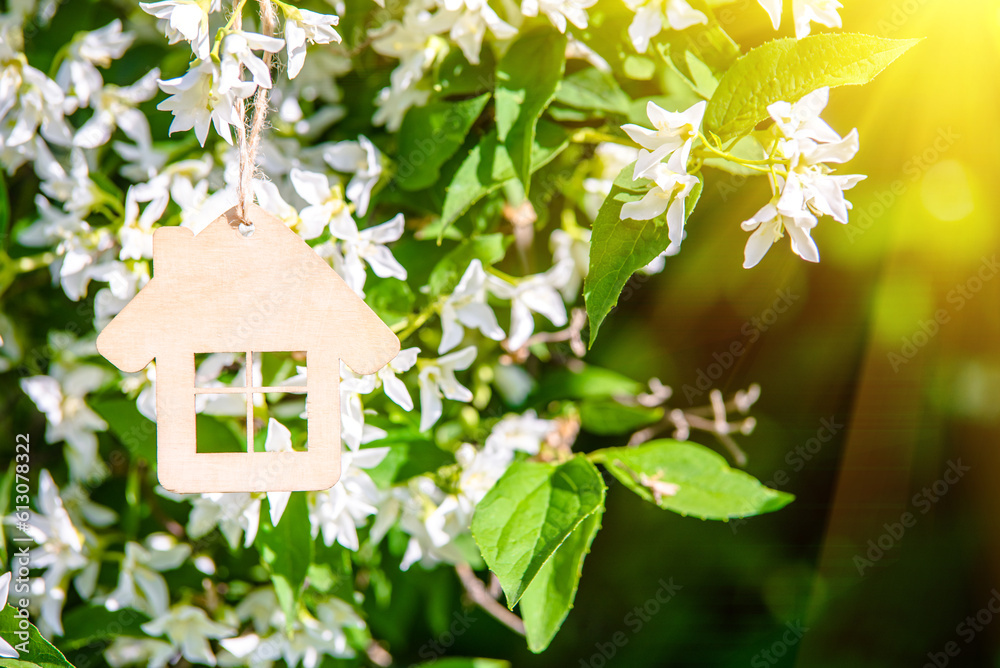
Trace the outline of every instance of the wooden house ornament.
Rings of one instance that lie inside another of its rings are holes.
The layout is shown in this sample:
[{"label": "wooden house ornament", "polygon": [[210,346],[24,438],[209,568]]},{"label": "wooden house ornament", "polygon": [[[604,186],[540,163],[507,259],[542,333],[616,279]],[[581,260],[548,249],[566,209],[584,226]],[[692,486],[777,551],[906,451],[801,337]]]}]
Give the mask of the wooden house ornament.
[{"label": "wooden house ornament", "polygon": [[[358,374],[373,374],[394,358],[401,347],[397,337],[316,252],[282,222],[254,205],[247,210],[246,222],[253,226],[250,236],[236,230],[240,222],[235,206],[196,235],[185,227],[161,227],[153,235],[153,278],[101,333],[96,342],[99,352],[122,371],[137,372],[156,360],[157,458],[159,483],[177,493],[323,490],[332,487],[340,478],[340,360]],[[306,394],[308,450],[300,452],[253,452],[253,393],[297,392]],[[242,393],[247,403],[248,452],[204,453],[197,452],[195,398],[197,394]],[[307,373],[304,387],[253,387],[252,356],[277,351],[305,351]],[[229,352],[246,355],[246,383],[244,387],[196,388],[195,354]]]}]

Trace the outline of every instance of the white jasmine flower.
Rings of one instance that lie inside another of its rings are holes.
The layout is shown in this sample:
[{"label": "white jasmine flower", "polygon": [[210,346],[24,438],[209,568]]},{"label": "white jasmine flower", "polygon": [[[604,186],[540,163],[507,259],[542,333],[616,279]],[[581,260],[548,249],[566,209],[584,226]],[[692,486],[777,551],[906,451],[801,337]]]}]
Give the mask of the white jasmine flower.
[{"label": "white jasmine flower", "polygon": [[259,206],[281,220],[286,226],[300,234],[302,233],[302,221],[297,209],[286,201],[282,196],[276,184],[260,179],[253,179],[253,188]]},{"label": "white jasmine flower", "polygon": [[420,562],[429,567],[439,562],[458,563],[464,559],[455,544],[456,539],[468,533],[475,508],[512,463],[512,451],[487,447],[479,451],[472,444],[464,443],[456,451],[456,460],[461,470],[456,492],[447,495],[428,478],[422,476],[412,480],[407,488],[397,490],[397,498],[393,499],[393,507],[382,511],[394,515],[398,507],[402,512],[400,527],[411,536],[400,569],[407,570],[413,563]]},{"label": "white jasmine flower", "polygon": [[285,4],[282,8],[285,13],[285,37],[288,60],[288,73],[289,79],[293,79],[299,74],[305,61],[307,43],[320,44],[341,43],[341,36],[332,28],[339,24],[339,17],[334,15],[327,15],[296,8]]},{"label": "white jasmine flower", "polygon": [[40,189],[48,196],[63,203],[66,210],[83,217],[88,214],[95,198],[95,187],[89,176],[89,167],[84,152],[78,148],[73,148],[70,152],[70,168],[68,172],[54,157],[43,142],[39,147],[35,161],[35,172],[41,180]]},{"label": "white jasmine flower", "polygon": [[477,349],[473,346],[442,356],[432,362],[428,360],[420,370],[419,379],[421,402],[420,432],[428,430],[439,420],[443,412],[442,397],[455,401],[470,402],[473,398],[472,392],[458,382],[455,376],[455,371],[468,369],[477,356]]},{"label": "white jasmine flower", "polygon": [[[796,215],[800,212],[809,210],[818,215],[828,215],[842,224],[846,224],[851,203],[845,199],[844,192],[866,178],[862,175],[843,175],[835,174],[824,164],[809,164],[802,160],[789,173],[777,206],[787,215]],[[855,132],[844,141],[852,139],[856,141],[857,137]]]},{"label": "white jasmine flower", "polygon": [[[273,587],[269,586],[254,589],[241,600],[236,606],[235,611],[240,621],[251,621],[252,627],[259,633],[263,633],[272,627],[281,628],[285,623],[285,617]],[[225,640],[222,644],[225,646]]]},{"label": "white jasmine flower", "polygon": [[134,39],[134,35],[130,33],[123,33],[121,21],[116,19],[107,25],[97,30],[78,34],[69,44],[68,52],[56,75],[56,82],[69,94],[73,96],[72,111],[78,106],[88,106],[93,98],[103,87],[103,78],[95,66],[108,67],[114,59],[121,58]]},{"label": "white jasmine flower", "polygon": [[148,3],[142,2],[138,3],[144,11],[160,19],[160,25],[171,45],[182,40],[190,42],[195,56],[201,60],[208,58],[211,50],[211,43],[209,35],[209,13],[221,10],[221,0],[163,0],[159,2]]},{"label": "white jasmine flower", "polygon": [[635,124],[626,124],[621,127],[632,139],[642,147],[638,154],[633,179],[638,180],[647,176],[653,166],[663,161],[683,147],[687,147],[688,151],[698,135],[707,105],[706,101],[699,102],[683,112],[669,112],[651,101],[647,102],[647,114],[654,128],[651,130]]},{"label": "white jasmine flower", "polygon": [[376,373],[376,377],[382,384],[385,393],[387,397],[406,411],[411,411],[413,407],[413,401],[405,384],[396,375],[410,370],[416,363],[419,352],[419,347],[412,347],[401,351],[394,359]]},{"label": "white jasmine flower", "polygon": [[770,179],[774,196],[756,215],[742,224],[744,230],[754,232],[747,243],[744,266],[750,268],[758,263],[773,243],[782,237],[786,230],[789,234],[793,251],[807,261],[819,262],[819,252],[809,232],[817,225],[817,216],[828,215],[843,224],[847,223],[851,205],[844,196],[844,191],[853,188],[865,176],[834,174],[828,163],[839,164],[851,160],[860,148],[857,129],[842,138],[818,116],[828,103],[828,89],[821,88],[805,96],[794,104],[783,102],[774,103],[768,108],[775,123],[774,130],[778,138],[775,155],[786,160],[787,174],[783,177],[777,176]]},{"label": "white jasmine flower", "polygon": [[107,85],[93,93],[92,102],[94,113],[75,134],[73,141],[74,145],[84,148],[95,148],[107,143],[116,127],[120,128],[128,137],[141,146],[149,146],[151,142],[149,124],[144,114],[135,107],[142,102],[152,99],[156,95],[159,69],[155,68],[132,86],[124,87]]},{"label": "white jasmine flower", "polygon": [[[354,653],[347,641],[346,628],[364,629],[365,624],[350,605],[338,598],[330,598],[316,604],[316,618],[304,611],[290,624],[287,632],[277,599],[272,592],[270,596],[270,611],[278,610],[273,623],[261,628],[254,622],[256,631],[236,638],[225,638],[218,643],[238,660],[229,662],[228,657],[220,656],[220,665],[248,665],[252,668],[271,666],[276,659],[283,659],[286,665],[293,668],[301,664],[305,668],[319,668],[324,656],[339,658],[352,658]],[[279,630],[265,637],[260,636],[272,627]]]},{"label": "white jasmine flower", "polygon": [[309,205],[300,212],[302,224],[299,234],[305,239],[313,239],[321,234],[326,226],[332,226],[338,220],[338,227],[348,227],[354,223],[347,206],[339,183],[331,186],[328,178],[323,174],[292,168],[289,175],[291,183],[295,190]]},{"label": "white jasmine flower", "polygon": [[90,232],[90,226],[82,220],[80,216],[73,212],[68,212],[53,206],[43,195],[35,195],[35,201],[36,207],[40,214],[40,218],[19,232],[17,239],[22,245],[39,247],[61,242]]},{"label": "white jasmine flower", "polygon": [[133,608],[147,613],[154,617],[166,614],[169,607],[170,598],[166,581],[159,572],[178,568],[190,557],[191,547],[185,544],[178,544],[174,537],[165,533],[153,533],[148,536],[143,544],[130,541],[126,543],[117,588],[105,599],[105,607],[112,611],[124,608]]},{"label": "white jasmine flower", "polygon": [[397,488],[389,504],[380,511],[379,520],[400,514],[399,527],[411,536],[400,565],[401,570],[407,570],[415,563],[420,563],[428,568],[442,562],[454,564],[463,562],[462,553],[454,543],[456,537],[467,530],[471,519],[471,503],[461,501],[454,495],[446,495],[428,477],[420,476],[411,480],[406,488]]},{"label": "white jasmine flower", "polygon": [[522,415],[508,415],[498,422],[493,428],[485,443],[485,447],[507,452],[512,455],[514,451],[521,451],[533,455],[538,454],[541,444],[549,433],[556,427],[554,421],[537,418],[535,410],[528,410]]},{"label": "white jasmine flower", "polygon": [[170,95],[156,107],[162,111],[172,111],[174,118],[168,134],[193,128],[200,144],[204,146],[210,124],[214,124],[216,131],[227,143],[232,144],[231,126],[235,126],[243,122],[236,114],[234,104],[236,99],[244,99],[253,94],[256,85],[252,82],[230,82],[230,87],[225,93],[220,90],[221,69],[210,61],[198,61],[181,77],[159,82],[160,88]]},{"label": "white jasmine flower", "polygon": [[367,137],[360,135],[357,141],[342,141],[323,150],[323,159],[336,171],[354,174],[346,187],[347,198],[355,205],[358,217],[363,216],[367,213],[372,191],[381,176],[383,169],[381,155],[378,150]]},{"label": "white jasmine flower", "polygon": [[574,301],[589,271],[589,262],[591,231],[586,229],[578,228],[571,233],[561,229],[553,230],[550,236],[549,244],[553,257],[553,264],[557,265],[567,261],[572,262],[573,270],[569,278],[560,290],[563,297],[568,303]]},{"label": "white jasmine flower", "polygon": [[707,24],[709,19],[704,13],[692,8],[686,0],[666,0],[666,7],[664,8],[664,0],[625,0],[625,4],[636,14],[628,30],[629,36],[637,52],[646,53],[651,39],[659,34],[663,28],[664,9],[669,27],[674,30],[683,30],[694,25]]},{"label": "white jasmine flower", "polygon": [[490,6],[486,0],[444,0],[440,2],[446,12],[453,16],[453,23],[449,31],[449,35],[462,51],[468,61],[474,65],[479,64],[482,45],[487,27],[497,40],[507,40],[517,35],[517,29],[502,20]]},{"label": "white jasmine flower", "polygon": [[365,414],[361,399],[361,395],[370,393],[374,391],[378,382],[376,375],[359,376],[352,371],[341,361],[341,378],[340,387],[341,409],[341,436],[343,444],[353,451],[358,451],[361,445],[385,437],[385,431],[369,425],[365,424]]},{"label": "white jasmine flower", "polygon": [[283,657],[288,666],[297,666],[301,662],[304,668],[319,668],[322,663],[324,655],[336,658],[353,658],[355,653],[348,644],[344,628],[364,629],[365,624],[349,604],[337,598],[329,598],[316,605],[316,618],[306,612],[300,613],[299,626],[289,640],[289,646]]},{"label": "white jasmine flower", "polygon": [[0,115],[4,122],[0,139],[0,146],[11,148],[26,144],[34,140],[39,130],[45,139],[55,144],[66,146],[72,143],[72,132],[64,117],[65,95],[59,85],[37,69],[17,61],[5,67],[0,83],[0,107],[5,113]]},{"label": "white jasmine flower", "polygon": [[[272,417],[268,420],[268,427],[264,447],[266,452],[293,452],[290,430]],[[269,513],[272,526],[278,526],[291,495],[290,491],[275,491],[266,493],[269,504]]]},{"label": "white jasmine flower", "polygon": [[163,169],[169,156],[166,152],[156,149],[151,145],[134,145],[119,141],[114,141],[112,146],[115,151],[125,162],[119,170],[121,175],[131,181],[139,183],[151,180]]},{"label": "white jasmine flower", "polygon": [[636,161],[639,149],[610,142],[604,142],[597,145],[595,152],[596,162],[599,168],[596,175],[585,179],[583,185],[586,192],[582,205],[591,220],[596,219],[601,206],[612,189],[614,181],[623,168]]},{"label": "white jasmine flower", "polygon": [[[0,610],[1,612],[7,603],[11,578],[11,573],[5,573],[0,578]],[[0,638],[0,658],[9,658],[16,659],[20,656],[18,652],[6,639]]]},{"label": "white jasmine flower", "polygon": [[314,538],[321,534],[325,545],[332,546],[335,542],[352,551],[360,549],[356,528],[365,525],[367,518],[378,513],[379,492],[369,475],[362,470],[377,466],[389,452],[388,447],[346,450],[342,453],[342,474],[339,482],[332,489],[313,493],[309,499],[309,518]]},{"label": "white jasmine flower", "polygon": [[108,379],[107,371],[94,365],[65,366],[55,362],[50,368],[51,374],[26,378],[20,381],[20,386],[47,418],[46,440],[50,443],[65,441],[68,447],[65,452],[71,476],[75,479],[89,480],[101,476],[106,468],[98,455],[98,440],[95,432],[107,430],[108,424],[84,403],[86,395],[101,387]]},{"label": "white jasmine flower", "polygon": [[[800,39],[810,34],[812,21],[831,28],[841,28],[843,23],[837,11],[844,6],[838,0],[792,0],[796,37]],[[775,29],[780,28],[783,6],[783,0],[758,0],[769,16]]]},{"label": "white jasmine flower", "polygon": [[402,280],[406,280],[407,272],[394,257],[385,244],[398,240],[403,234],[405,223],[403,214],[398,214],[387,222],[359,231],[356,223],[352,217],[346,216],[337,217],[330,221],[330,233],[340,241],[344,256],[343,277],[348,284],[359,296],[363,296],[363,287],[366,279],[365,262],[381,278],[392,277]]},{"label": "white jasmine flower", "polygon": [[447,353],[461,343],[466,328],[477,329],[485,336],[495,341],[501,341],[505,335],[497,322],[495,314],[487,302],[487,276],[480,259],[474,259],[470,263],[454,292],[446,299],[441,308],[442,338],[438,350],[439,354]]},{"label": "white jasmine flower", "polygon": [[571,279],[574,271],[573,263],[568,260],[557,264],[544,273],[525,277],[514,284],[494,276],[487,277],[489,289],[495,296],[511,301],[511,321],[509,337],[506,346],[511,350],[517,350],[524,346],[534,331],[535,325],[532,313],[538,313],[544,316],[556,327],[564,327],[568,321],[568,316],[559,290]]},{"label": "white jasmine flower", "polygon": [[377,110],[373,116],[373,125],[385,125],[390,132],[397,132],[407,110],[414,106],[424,106],[432,93],[430,88],[420,84],[424,74],[447,47],[447,42],[436,34],[453,28],[454,16],[451,12],[427,12],[418,2],[407,6],[401,22],[391,20],[378,30],[371,33],[373,50],[382,55],[400,59],[400,65],[390,74],[390,85],[380,91],[376,99]]},{"label": "white jasmine flower", "polygon": [[104,252],[113,247],[114,242],[107,228],[100,228],[92,238],[75,237],[60,243],[56,250],[58,258],[50,267],[54,279],[58,280],[68,298],[77,302],[85,296],[91,280],[108,282],[114,294],[121,299],[128,295],[129,273],[126,267],[119,261],[106,258],[102,261],[98,261]]},{"label": "white jasmine flower", "polygon": [[125,218],[118,234],[121,250],[118,257],[122,260],[134,259],[152,259],[152,246],[153,226],[160,214],[155,205],[147,205],[141,215],[139,211],[139,198],[151,195],[148,184],[132,185],[126,194],[125,209]]},{"label": "white jasmine flower", "polygon": [[390,21],[377,30],[371,33],[373,50],[382,55],[399,59],[402,67],[397,69],[419,78],[422,73],[435,59],[438,54],[447,46],[437,35],[451,28],[453,17],[442,13],[429,13],[418,2],[405,7],[402,21]]},{"label": "white jasmine flower", "polygon": [[84,572],[77,580],[77,589],[92,595],[92,588],[88,593],[86,585],[92,577],[96,578],[99,563],[91,562],[82,531],[75,526],[59,494],[59,490],[48,471],[43,469],[39,478],[39,490],[36,501],[38,512],[32,514],[28,522],[27,533],[38,546],[30,551],[29,560],[33,568],[45,570],[41,580],[41,616],[38,626],[45,631],[59,635],[63,634],[61,614],[66,595],[68,579],[74,573]]},{"label": "white jasmine flower", "polygon": [[513,453],[511,449],[502,447],[492,447],[488,444],[482,450],[478,450],[470,444],[463,444],[456,453],[456,459],[462,469],[458,485],[461,496],[465,497],[473,508],[480,502],[499,479],[506,471],[513,460]]},{"label": "white jasmine flower", "polygon": [[247,547],[253,544],[259,527],[261,499],[261,495],[246,493],[209,493],[193,498],[193,507],[188,520],[187,532],[193,539],[197,539],[209,533],[213,528],[218,527],[232,549],[236,549],[240,542],[241,535],[245,534],[242,546]]},{"label": "white jasmine flower", "polygon": [[829,103],[829,87],[822,87],[804,96],[794,104],[782,101],[776,102],[766,107],[781,135],[787,140],[802,140],[807,139],[819,142],[839,142],[840,136],[819,116]]},{"label": "white jasmine flower", "polygon": [[667,164],[660,163],[654,166],[651,173],[654,185],[639,201],[625,203],[622,208],[621,215],[623,219],[652,220],[667,211],[668,236],[670,241],[667,253],[671,254],[678,250],[684,237],[684,228],[686,215],[685,206],[686,199],[698,182],[698,178],[687,173],[688,144],[681,150],[675,152]]},{"label": "white jasmine flower", "polygon": [[250,72],[252,83],[256,86],[267,89],[272,88],[272,81],[269,69],[262,59],[253,53],[258,50],[275,53],[284,48],[284,40],[246,31],[231,31],[223,38],[220,74],[218,89],[220,95],[225,95],[234,89],[242,90],[248,82],[241,81],[241,73],[243,68]]},{"label": "white jasmine flower", "polygon": [[676,255],[679,251],[679,249],[670,248],[662,252],[641,269],[639,269],[639,273],[649,276],[655,275],[660,273],[666,268],[666,258]]},{"label": "white jasmine flower", "polygon": [[231,637],[236,634],[236,630],[226,625],[211,620],[203,609],[185,604],[177,604],[167,612],[142,625],[142,630],[150,636],[166,636],[173,647],[188,661],[194,664],[216,665],[216,659],[207,640]]},{"label": "white jasmine flower", "polygon": [[142,665],[148,668],[166,668],[175,657],[176,653],[172,645],[164,641],[144,638],[117,637],[105,651],[103,656],[113,668],[123,668],[127,666]]},{"label": "white jasmine flower", "polygon": [[134,263],[130,266],[125,263],[112,263],[112,268],[103,279],[108,281],[110,287],[100,288],[95,296],[94,307],[94,326],[96,331],[100,332],[131,300],[150,279],[148,263]]},{"label": "white jasmine flower", "polygon": [[540,12],[546,15],[554,26],[562,33],[566,33],[567,21],[582,30],[588,28],[588,15],[586,10],[596,4],[596,0],[522,0],[521,9],[522,14],[531,17],[537,16]]},{"label": "white jasmine flower", "polygon": [[812,262],[819,262],[819,252],[810,234],[817,223],[817,218],[808,212],[802,212],[797,216],[787,216],[780,211],[773,201],[766,205],[751,218],[740,225],[746,231],[753,232],[746,245],[744,268],[751,268],[757,265],[773,244],[783,236],[786,230],[789,234],[792,250],[803,259]]},{"label": "white jasmine flower", "polygon": [[390,78],[390,86],[382,89],[376,99],[377,109],[372,119],[373,124],[377,126],[385,125],[388,131],[395,132],[399,130],[406,112],[413,107],[420,107],[426,104],[432,91],[426,87],[419,86],[419,79],[412,78],[401,68],[396,68]]}]

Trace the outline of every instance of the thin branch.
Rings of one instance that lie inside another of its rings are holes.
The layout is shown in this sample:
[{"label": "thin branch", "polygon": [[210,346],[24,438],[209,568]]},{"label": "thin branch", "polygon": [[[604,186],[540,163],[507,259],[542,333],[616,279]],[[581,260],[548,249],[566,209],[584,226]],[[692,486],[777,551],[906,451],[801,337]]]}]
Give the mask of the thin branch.
[{"label": "thin branch", "polygon": [[521,618],[508,610],[504,606],[491,596],[484,583],[476,575],[468,564],[456,564],[455,569],[469,598],[486,612],[519,635],[525,635],[524,623]]}]

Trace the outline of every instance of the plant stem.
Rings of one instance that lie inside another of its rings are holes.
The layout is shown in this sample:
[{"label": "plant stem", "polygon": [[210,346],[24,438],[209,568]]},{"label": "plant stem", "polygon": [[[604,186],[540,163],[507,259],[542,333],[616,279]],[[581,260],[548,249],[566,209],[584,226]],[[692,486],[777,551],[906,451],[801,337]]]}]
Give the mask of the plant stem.
[{"label": "plant stem", "polygon": [[392,328],[394,332],[398,332],[398,337],[401,342],[413,334],[433,316],[439,311],[444,300],[443,298],[428,305],[424,309],[414,316],[404,325],[397,325]]},{"label": "plant stem", "polygon": [[507,609],[490,595],[484,583],[476,575],[468,564],[456,564],[455,569],[468,597],[486,612],[515,632],[521,635],[525,635],[524,623],[522,619]]},{"label": "plant stem", "polygon": [[571,135],[570,140],[575,143],[592,143],[594,144],[606,142],[629,146],[634,146],[634,143],[627,137],[618,136],[600,132],[591,128],[583,128],[578,130]]}]

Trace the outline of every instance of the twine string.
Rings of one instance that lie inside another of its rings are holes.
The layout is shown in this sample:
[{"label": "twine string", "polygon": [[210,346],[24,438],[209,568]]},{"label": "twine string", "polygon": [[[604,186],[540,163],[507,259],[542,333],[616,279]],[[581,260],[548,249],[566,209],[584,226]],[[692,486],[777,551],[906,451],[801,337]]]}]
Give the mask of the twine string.
[{"label": "twine string", "polygon": [[[246,114],[246,107],[243,99],[237,99],[235,103],[237,116],[241,122],[236,126],[239,152],[239,171],[237,187],[237,210],[241,232],[248,234],[253,232],[253,223],[247,220],[247,213],[254,199],[252,183],[257,170],[256,156],[268,111],[268,89],[258,86],[253,99],[253,116],[249,123]],[[276,18],[271,0],[258,0],[260,12],[262,34],[268,37],[274,37]],[[238,31],[242,29],[242,2],[236,2],[233,28]],[[262,57],[265,65],[270,72],[273,54],[265,50]]]}]

